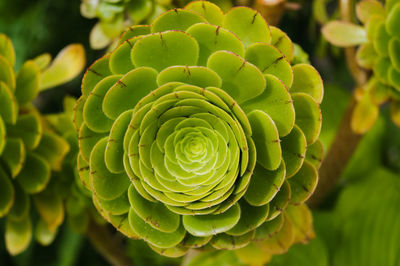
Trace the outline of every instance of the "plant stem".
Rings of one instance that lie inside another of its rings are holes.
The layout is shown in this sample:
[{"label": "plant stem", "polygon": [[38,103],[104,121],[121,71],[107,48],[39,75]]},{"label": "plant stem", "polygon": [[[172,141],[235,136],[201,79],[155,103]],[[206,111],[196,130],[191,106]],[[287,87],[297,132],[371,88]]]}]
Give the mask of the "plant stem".
[{"label": "plant stem", "polygon": [[[356,104],[355,93],[353,91],[353,95],[343,116],[330,149],[319,170],[320,179],[315,192],[308,202],[310,206],[315,207],[321,204],[323,201],[335,187],[340,177],[358,146],[363,136],[359,134],[354,133],[351,128],[351,124],[352,114]],[[368,73],[363,69],[359,67],[356,61],[356,51],[354,47],[345,48],[346,61],[349,69],[358,87],[363,87],[368,79]],[[355,21],[354,20],[353,0],[340,0],[340,13],[343,20],[349,22]]]},{"label": "plant stem", "polygon": [[[355,59],[356,57],[356,49],[353,47],[345,48],[345,52],[346,60],[348,67],[352,75],[358,86],[362,87],[366,82],[368,78],[367,72],[358,65]],[[355,22],[354,13],[354,5],[353,0],[339,0],[340,10],[340,14],[343,21],[350,22]]]},{"label": "plant stem", "polygon": [[343,116],[339,127],[336,133],[335,138],[328,153],[323,161],[319,170],[320,179],[317,187],[313,195],[308,202],[311,207],[315,207],[321,204],[334,188],[336,184],[356,149],[363,135],[355,134],[351,129],[351,118],[356,102],[353,96]]},{"label": "plant stem", "polygon": [[94,248],[98,251],[98,253],[104,257],[111,265],[126,266],[132,266],[133,264],[131,260],[125,255],[124,251],[125,249],[121,245],[121,243],[117,237],[108,230],[107,226],[101,225],[91,221],[88,228],[87,235]]}]

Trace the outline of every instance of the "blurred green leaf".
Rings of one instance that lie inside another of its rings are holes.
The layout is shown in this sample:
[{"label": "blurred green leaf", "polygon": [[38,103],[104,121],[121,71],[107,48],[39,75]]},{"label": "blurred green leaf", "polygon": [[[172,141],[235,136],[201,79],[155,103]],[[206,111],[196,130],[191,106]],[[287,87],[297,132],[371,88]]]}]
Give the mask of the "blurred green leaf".
[{"label": "blurred green leaf", "polygon": [[333,266],[346,265],[350,266],[355,265],[384,265],[391,266],[398,265],[400,258],[398,251],[400,247],[400,195],[398,192],[400,188],[400,180],[399,176],[383,168],[379,168],[368,175],[345,188],[340,197],[334,213],[336,229],[337,243],[332,251],[333,257]]},{"label": "blurred green leaf", "polygon": [[80,44],[71,44],[61,50],[50,66],[42,72],[41,77],[40,86],[40,90],[44,90],[64,83],[69,81],[78,75],[82,70],[85,65],[85,52],[83,46]]},{"label": "blurred green leaf", "polygon": [[366,32],[364,28],[355,24],[350,23],[342,21],[330,21],[322,28],[322,32],[325,38],[331,43],[337,46],[342,47],[349,47],[359,45],[367,42],[368,41]]}]

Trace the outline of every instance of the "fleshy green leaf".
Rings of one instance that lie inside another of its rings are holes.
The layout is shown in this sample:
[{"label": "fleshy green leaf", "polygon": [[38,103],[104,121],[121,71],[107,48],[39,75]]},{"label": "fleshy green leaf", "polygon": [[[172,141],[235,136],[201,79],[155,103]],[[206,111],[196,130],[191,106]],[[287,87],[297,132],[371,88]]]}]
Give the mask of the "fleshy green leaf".
[{"label": "fleshy green leaf", "polygon": [[85,64],[85,52],[83,46],[79,44],[71,44],[66,47],[60,51],[49,67],[42,72],[40,80],[40,90],[43,90],[60,85],[69,81],[76,77],[82,70]]},{"label": "fleshy green leaf", "polygon": [[100,207],[101,205],[102,210],[106,211],[109,215],[126,215],[128,212],[131,206],[130,206],[127,193],[122,193],[121,195],[114,199],[110,200],[104,200],[99,198],[97,199],[99,204]]},{"label": "fleshy green leaf", "polygon": [[391,60],[392,65],[396,70],[400,72],[400,40],[395,38],[392,38],[389,43],[389,56]]},{"label": "fleshy green leaf", "polygon": [[359,65],[367,69],[372,69],[376,61],[377,55],[372,43],[369,42],[360,46],[357,51],[356,58]]},{"label": "fleshy green leaf", "polygon": [[157,202],[150,202],[145,199],[138,193],[133,185],[131,185],[128,192],[129,196],[129,201],[132,207],[135,212],[142,220],[155,229],[167,233],[171,233],[177,230],[180,224],[180,216],[170,211],[163,203]]},{"label": "fleshy green leaf", "polygon": [[385,14],[385,10],[381,2],[379,2],[375,0],[364,0],[357,3],[356,8],[356,13],[358,18],[361,22],[365,24],[369,19],[371,16],[375,15],[384,16]]},{"label": "fleshy green leaf", "polygon": [[358,45],[366,43],[368,41],[366,32],[364,28],[360,26],[350,23],[342,21],[330,21],[322,28],[322,32],[325,38],[331,43],[337,46],[342,47],[349,47]]},{"label": "fleshy green leaf", "polygon": [[39,67],[40,71],[42,71],[48,67],[51,62],[52,57],[51,56],[49,53],[45,53],[35,57],[32,61]]},{"label": "fleshy green leaf", "polygon": [[294,243],[302,243],[306,244],[315,236],[313,228],[313,221],[311,212],[305,204],[301,204],[297,206],[289,205],[286,210],[287,217],[291,220],[293,226],[294,232]]},{"label": "fleshy green leaf", "polygon": [[279,215],[282,213],[289,203],[289,201],[291,197],[292,192],[291,191],[291,187],[288,182],[289,181],[285,181],[276,195],[270,203],[270,209],[269,216],[266,221],[270,221],[274,219]]},{"label": "fleshy green leaf", "polygon": [[273,171],[266,170],[261,165],[257,164],[252,175],[249,186],[244,197],[248,203],[254,206],[261,206],[266,204],[272,200],[278,192],[283,183],[285,179],[285,166],[282,161],[279,168]]},{"label": "fleshy green leaf", "polygon": [[25,219],[17,220],[13,220],[8,218],[6,222],[5,237],[5,241],[7,250],[11,255],[15,255],[19,254],[25,250],[28,246],[31,240],[32,236],[32,226],[31,221],[28,215]]},{"label": "fleshy green leaf", "polygon": [[1,55],[9,62],[12,67],[13,65],[14,67],[16,58],[15,55],[15,51],[12,43],[9,37],[6,35],[2,33],[0,33],[0,55]]},{"label": "fleshy green leaf", "polygon": [[127,40],[118,46],[113,52],[110,56],[109,66],[111,71],[115,74],[125,74],[134,68],[134,66],[131,60],[130,55],[132,47],[134,43],[137,39],[135,38],[136,39]]},{"label": "fleshy green leaf", "polygon": [[151,13],[154,7],[154,2],[150,1],[142,0],[137,0],[135,1],[128,2],[126,3],[127,7],[127,10],[131,18],[133,19],[134,23],[138,23],[147,18]]},{"label": "fleshy green leaf", "polygon": [[245,247],[237,250],[235,250],[235,253],[240,260],[241,263],[238,265],[242,265],[242,263],[245,263],[245,265],[258,265],[258,264],[262,265],[266,264],[271,260],[272,256],[272,255],[267,252],[266,252],[259,247],[253,242],[254,243],[251,243]]},{"label": "fleshy green leaf", "polygon": [[15,75],[13,69],[11,65],[6,59],[6,58],[1,55],[0,56],[0,81],[4,82],[10,89],[12,91],[16,90],[15,89],[16,83]]},{"label": "fleshy green leaf", "polygon": [[155,19],[152,25],[152,32],[163,32],[169,30],[179,30],[184,31],[192,25],[201,22],[205,22],[205,19],[197,13],[189,10],[179,9],[173,9],[162,14]]},{"label": "fleshy green leaf", "polygon": [[163,256],[174,258],[180,257],[186,254],[189,248],[178,245],[173,247],[167,248],[160,248],[153,245],[149,244],[150,248],[154,251]]},{"label": "fleshy green leaf", "polygon": [[15,124],[18,116],[18,105],[14,95],[10,88],[4,83],[5,82],[0,81],[0,103],[1,101],[0,110],[0,115],[4,121],[4,122],[12,124]]},{"label": "fleshy green leaf", "polygon": [[90,46],[93,49],[102,49],[109,45],[112,41],[112,39],[105,34],[100,25],[100,23],[97,23],[92,29],[89,36]]},{"label": "fleshy green leaf", "polygon": [[242,57],[244,56],[244,48],[242,43],[238,37],[231,32],[225,29],[218,26],[213,25],[204,23],[200,23],[192,26],[187,30],[187,33],[194,37],[199,45],[199,56],[198,65],[203,66],[207,64],[207,60],[209,56],[213,53],[217,51],[222,50],[230,51]]},{"label": "fleshy green leaf", "polygon": [[20,220],[25,218],[29,216],[30,206],[30,196],[27,194],[25,192],[17,183],[14,183],[15,195],[15,199],[11,209],[7,216],[8,217],[13,220]]},{"label": "fleshy green leaf", "polygon": [[6,140],[6,144],[3,153],[5,156],[2,157],[10,172],[12,177],[15,177],[21,170],[25,160],[25,153],[26,153],[24,145],[21,139],[17,138],[9,138]]},{"label": "fleshy green leaf", "polygon": [[259,226],[256,230],[255,239],[253,240],[257,241],[261,241],[269,237],[271,237],[281,230],[283,226],[284,222],[284,215],[282,214],[276,217],[272,220],[266,222]]},{"label": "fleshy green leaf", "polygon": [[182,241],[185,236],[186,231],[183,226],[179,226],[177,230],[171,233],[166,233],[158,230],[143,221],[135,212],[132,207],[129,212],[129,223],[132,229],[140,236],[145,240],[149,242],[153,245],[160,248],[169,248],[175,246]]},{"label": "fleshy green leaf", "polygon": [[386,29],[385,24],[382,20],[376,27],[375,32],[375,37],[373,41],[373,44],[375,49],[379,55],[386,56],[388,55],[389,42],[391,38],[390,34],[389,34]]},{"label": "fleshy green leaf", "polygon": [[237,249],[241,248],[249,244],[254,236],[254,230],[249,232],[241,235],[235,236],[222,233],[215,236],[211,239],[210,243],[214,248],[219,249],[226,249],[230,250]]},{"label": "fleshy green leaf", "polygon": [[250,122],[253,132],[253,138],[256,146],[257,152],[257,162],[266,169],[270,170],[274,170],[278,168],[281,162],[282,158],[282,154],[279,136],[278,131],[273,121],[265,112],[258,110],[254,110],[248,114],[248,118]]},{"label": "fleshy green leaf", "polygon": [[284,222],[282,227],[281,230],[271,237],[264,240],[260,242],[255,242],[255,244],[259,247],[265,252],[269,253],[270,254],[281,254],[286,252],[293,243],[294,241],[294,236],[295,238],[292,222],[285,216]]},{"label": "fleshy green leaf", "polygon": [[371,103],[370,98],[367,93],[362,97],[361,101],[357,102],[352,115],[351,122],[351,127],[354,132],[359,134],[363,134],[369,130],[374,124],[377,118],[379,113],[379,109],[377,105]]},{"label": "fleshy green leaf", "polygon": [[40,156],[33,153],[27,153],[24,165],[19,173],[16,177],[16,179],[19,183],[25,192],[30,194],[37,193],[41,191],[45,188],[48,183],[50,179],[50,167],[46,161]]},{"label": "fleshy green leaf", "polygon": [[292,86],[293,78],[293,71],[288,60],[285,57],[278,49],[271,45],[264,43],[255,43],[247,48],[245,58],[251,63],[255,65],[265,74],[271,74],[280,79],[285,85],[288,89]]},{"label": "fleshy green leaf", "polygon": [[290,200],[292,204],[300,204],[304,202],[311,196],[315,189],[317,185],[318,179],[318,172],[312,164],[307,161],[305,161],[300,169],[293,177],[289,179],[289,183],[292,191]]},{"label": "fleshy green leaf", "polygon": [[266,82],[260,70],[256,67],[242,58],[230,52],[224,51],[217,51],[210,56],[207,63],[207,66],[216,72],[222,78],[222,89],[228,93],[232,98],[240,104],[261,94],[265,88]]},{"label": "fleshy green leaf", "polygon": [[242,41],[245,47],[247,47],[256,42],[260,42],[271,43],[271,34],[267,23],[259,12],[245,7],[237,7],[233,8],[229,11],[225,15],[223,23],[223,27],[231,31],[237,35]]},{"label": "fleshy green leaf", "polygon": [[398,38],[400,38],[400,33],[398,29],[399,29],[400,21],[400,3],[397,2],[391,9],[387,17],[386,22],[386,26],[387,32],[394,36]]},{"label": "fleshy green leaf", "polygon": [[50,231],[55,231],[59,225],[63,222],[64,218],[64,207],[62,199],[60,195],[52,188],[51,188],[33,196],[33,201],[38,212]]},{"label": "fleshy green leaf", "polygon": [[292,96],[294,106],[296,114],[296,123],[303,132],[307,140],[307,144],[311,144],[315,142],[319,135],[321,128],[322,124],[322,120],[321,111],[319,106],[312,97],[307,94],[303,93],[293,93]]},{"label": "fleshy green leaf", "polygon": [[310,65],[306,64],[298,64],[293,67],[293,73],[294,77],[292,86],[290,88],[290,93],[302,92],[306,93],[313,97],[315,101],[319,104],[322,102],[323,94],[324,90],[323,89],[323,82],[318,72],[315,68]]},{"label": "fleshy green leaf", "polygon": [[266,219],[268,215],[269,209],[269,205],[267,204],[260,206],[253,206],[249,204],[246,200],[242,200],[239,202],[241,210],[241,215],[239,220],[237,224],[233,228],[226,232],[228,235],[239,236],[247,233],[255,229],[263,223]]},{"label": "fleshy green leaf", "polygon": [[270,26],[271,33],[272,37],[271,44],[277,48],[285,55],[286,59],[290,62],[292,62],[294,55],[294,47],[292,42],[286,33],[279,29],[279,28],[272,26]]},{"label": "fleshy green leaf", "polygon": [[44,132],[38,146],[35,150],[35,152],[44,158],[48,162],[51,169],[55,171],[60,171],[63,163],[64,158],[69,151],[70,147],[67,141],[63,138],[55,134]]},{"label": "fleshy green leaf", "polygon": [[317,141],[307,147],[306,160],[312,164],[316,169],[319,169],[320,166],[324,157],[324,148],[323,144],[321,140],[317,140]]},{"label": "fleshy green leaf", "polygon": [[10,210],[14,202],[15,192],[9,176],[5,173],[3,169],[0,168],[0,217],[2,217],[6,215]]},{"label": "fleshy green leaf", "polygon": [[89,94],[94,88],[99,81],[108,76],[112,74],[109,68],[109,60],[110,56],[107,54],[101,58],[95,61],[87,70],[83,78],[82,83],[82,93],[84,96],[88,96]]},{"label": "fleshy green leaf", "polygon": [[216,4],[206,1],[194,1],[189,3],[189,4],[185,6],[185,9],[190,10],[191,10],[198,13],[203,17],[211,24],[221,26],[223,21],[224,15],[222,11]]},{"label": "fleshy green leaf", "polygon": [[30,60],[30,61],[25,62],[21,69],[18,71],[16,79],[16,85],[15,96],[19,104],[22,105],[26,104],[34,100],[39,92],[40,76],[40,69],[37,64]]},{"label": "fleshy green leaf", "polygon": [[46,224],[41,218],[36,225],[35,236],[36,239],[41,245],[46,246],[50,245],[54,240],[56,236],[57,232],[57,230],[52,231],[49,228]]},{"label": "fleshy green leaf", "polygon": [[121,114],[114,123],[110,131],[108,141],[105,152],[105,162],[107,167],[110,172],[117,173],[124,171],[123,163],[119,158],[123,158],[124,154],[123,144],[124,138],[130,122],[132,118],[133,112],[132,110],[128,110]]},{"label": "fleshy green leaf", "polygon": [[119,81],[122,75],[111,75],[99,81],[90,93],[86,100],[84,104],[82,113],[86,126],[92,130],[99,133],[108,132],[113,124],[113,120],[106,116],[103,111],[103,103],[105,96],[110,89],[112,87]]},{"label": "fleshy green leaf", "polygon": [[128,177],[125,172],[118,174],[114,174],[110,172],[107,168],[105,164],[104,157],[104,153],[106,148],[107,142],[107,136],[98,142],[94,147],[90,157],[90,171],[91,169],[90,178],[94,192],[100,198],[106,200],[111,200],[116,198],[123,193],[127,191],[130,181]]},{"label": "fleshy green leaf", "polygon": [[379,80],[380,81],[385,84],[388,84],[389,80],[389,71],[391,67],[391,63],[388,57],[380,57],[376,62],[373,69],[375,75]]},{"label": "fleshy green leaf", "polygon": [[151,26],[149,25],[135,25],[130,27],[126,30],[126,31],[122,33],[118,44],[120,45],[124,42],[132,38],[137,36],[146,35],[151,33]]},{"label": "fleshy green leaf", "polygon": [[154,69],[146,67],[139,67],[129,72],[113,85],[106,94],[103,101],[102,107],[105,114],[110,118],[115,119],[126,110],[133,109],[137,103],[141,99],[151,91],[157,88],[156,79],[157,73]]},{"label": "fleshy green leaf", "polygon": [[286,177],[289,178],[295,174],[301,167],[303,163],[306,153],[307,144],[305,136],[298,126],[295,125],[290,134],[282,138],[281,142],[282,152],[282,156],[284,161],[286,165]]},{"label": "fleshy green leaf", "polygon": [[275,124],[278,130],[280,136],[286,136],[292,129],[294,125],[295,121],[295,112],[292,99],[287,89],[281,81],[272,75],[268,74],[264,76],[266,80],[267,84],[265,89],[262,94],[248,101],[241,105],[247,114],[253,110],[259,110],[263,111],[271,117]]},{"label": "fleshy green leaf", "polygon": [[183,216],[182,221],[185,228],[189,233],[195,236],[206,236],[215,235],[219,233],[225,232],[229,230],[235,226],[238,222],[240,218],[240,209],[239,204],[236,204],[223,213],[215,215],[214,214],[202,215],[187,215]]},{"label": "fleshy green leaf", "polygon": [[221,87],[222,81],[220,77],[213,71],[208,68],[199,66],[190,66],[192,67],[184,66],[173,66],[168,68],[167,68],[160,72],[157,78],[157,85],[161,86],[169,82],[181,82],[187,84],[198,86],[202,88],[211,87]]},{"label": "fleshy green leaf", "polygon": [[7,125],[7,132],[8,136],[15,138],[21,138],[23,141],[27,149],[32,149],[36,148],[39,144],[42,134],[42,127],[40,119],[39,114],[32,112],[34,113],[20,114],[18,117],[17,121],[15,125]]},{"label": "fleshy green leaf", "polygon": [[132,61],[136,67],[145,66],[151,67],[159,71],[169,66],[180,65],[196,65],[199,55],[199,48],[195,39],[186,33],[178,31],[169,31],[162,33],[157,33],[145,36],[136,41],[131,52]]}]

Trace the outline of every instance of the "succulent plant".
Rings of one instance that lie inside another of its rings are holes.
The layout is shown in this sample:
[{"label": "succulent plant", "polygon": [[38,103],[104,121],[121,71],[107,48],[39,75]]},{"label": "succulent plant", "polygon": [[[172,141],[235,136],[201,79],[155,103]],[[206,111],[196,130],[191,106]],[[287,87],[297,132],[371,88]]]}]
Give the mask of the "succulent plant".
[{"label": "succulent plant", "polygon": [[357,3],[357,18],[364,24],[361,26],[350,23],[335,21],[328,23],[323,30],[325,37],[334,44],[339,46],[346,47],[359,45],[356,57],[357,63],[362,67],[372,71],[370,78],[363,88],[359,88],[356,95],[358,102],[353,113],[352,128],[359,133],[363,133],[369,129],[374,123],[378,115],[378,106],[390,100],[391,102],[391,112],[392,120],[400,127],[400,35],[399,31],[400,25],[400,1],[394,0],[387,0],[384,7],[381,2],[374,0],[364,0]]},{"label": "succulent plant", "polygon": [[46,54],[25,62],[18,72],[14,73],[15,53],[11,40],[5,34],[0,34],[0,158],[1,162],[0,171],[0,217],[6,216],[6,226],[5,237],[7,250],[13,255],[20,253],[26,248],[32,238],[32,220],[30,216],[32,203],[40,217],[36,225],[36,235],[39,241],[45,243],[63,220],[63,213],[60,208],[61,204],[58,195],[53,193],[50,185],[53,174],[61,170],[62,162],[70,147],[66,141],[48,127],[44,118],[32,103],[40,91],[56,86],[70,80],[80,72],[84,65],[84,52],[82,46],[74,44],[64,48],[50,65],[51,59],[50,55]]},{"label": "succulent plant", "polygon": [[82,82],[82,95],[75,107],[74,120],[79,132],[79,168],[88,167],[89,171],[80,173],[86,187],[91,190],[95,206],[107,220],[128,237],[144,239],[155,251],[167,256],[182,256],[188,249],[202,247],[208,243],[215,249],[236,249],[246,246],[254,239],[269,254],[282,252],[296,240],[304,240],[304,234],[311,236],[310,214],[304,203],[315,189],[318,178],[317,170],[322,156],[322,146],[318,138],[321,126],[321,115],[319,105],[323,96],[323,84],[318,72],[309,64],[290,65],[293,58],[293,44],[287,35],[277,28],[269,26],[259,13],[247,7],[237,7],[224,14],[217,5],[205,1],[195,1],[180,9],[171,10],[157,17],[151,25],[140,25],[132,27],[122,35],[117,48],[92,64],[86,72]]},{"label": "succulent plant", "polygon": [[81,181],[79,172],[89,171],[87,167],[80,168],[78,169],[77,165],[79,149],[78,144],[78,134],[73,123],[73,109],[77,101],[72,97],[68,96],[64,98],[63,106],[65,110],[61,113],[46,115],[45,118],[51,128],[65,140],[68,142],[70,149],[63,161],[62,166],[62,171],[58,172],[53,185],[64,203],[64,207],[67,218],[72,229],[79,233],[85,233],[91,221],[100,223],[105,222],[95,209],[91,199],[91,192],[85,188]]}]

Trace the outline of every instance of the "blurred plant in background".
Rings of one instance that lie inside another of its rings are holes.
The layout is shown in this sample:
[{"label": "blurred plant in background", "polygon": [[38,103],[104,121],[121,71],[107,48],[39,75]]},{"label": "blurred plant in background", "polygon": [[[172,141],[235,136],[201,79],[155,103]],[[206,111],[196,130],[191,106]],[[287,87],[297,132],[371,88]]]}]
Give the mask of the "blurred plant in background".
[{"label": "blurred plant in background", "polygon": [[[0,86],[1,90],[0,129],[1,135],[0,146],[2,166],[0,170],[1,181],[1,196],[0,213],[2,217],[6,216],[6,224],[5,237],[7,250],[13,255],[18,254],[26,249],[31,240],[34,227],[36,239],[44,245],[50,244],[64,218],[64,211],[62,193],[56,188],[56,184],[63,181],[58,173],[63,170],[63,161],[70,148],[68,142],[49,127],[45,118],[32,104],[39,92],[56,86],[69,81],[82,71],[85,63],[85,54],[82,46],[77,44],[70,45],[63,49],[52,62],[50,54],[44,54],[25,62],[15,74],[14,69],[16,58],[14,48],[9,38],[5,34],[0,34]],[[31,218],[31,206],[39,215],[38,219]]]},{"label": "blurred plant in background", "polygon": [[399,32],[400,24],[400,5],[397,1],[391,0],[386,1],[385,6],[380,2],[376,0],[364,0],[357,3],[356,11],[358,20],[363,23],[363,27],[348,22],[336,21],[329,22],[323,29],[324,36],[333,44],[342,47],[360,46],[357,51],[356,62],[363,68],[374,71],[372,75],[364,86],[358,88],[356,95],[357,104],[354,111],[352,119],[352,129],[358,133],[364,133],[370,129],[377,119],[379,111],[379,106],[390,100],[391,104],[391,114],[393,122],[400,126],[400,36]]}]

